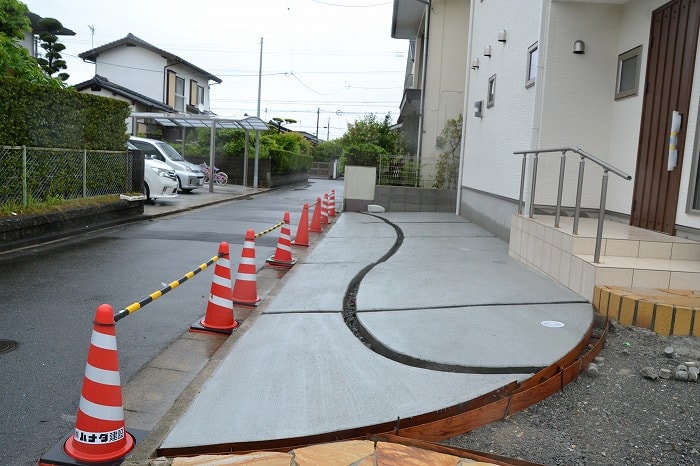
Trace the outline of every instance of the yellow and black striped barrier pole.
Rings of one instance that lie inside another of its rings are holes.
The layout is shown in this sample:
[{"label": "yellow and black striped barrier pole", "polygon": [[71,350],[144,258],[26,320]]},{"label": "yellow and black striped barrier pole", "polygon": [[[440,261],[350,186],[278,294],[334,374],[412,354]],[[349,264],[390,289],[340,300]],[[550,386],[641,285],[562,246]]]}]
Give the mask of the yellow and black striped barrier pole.
[{"label": "yellow and black striped barrier pole", "polygon": [[279,228],[284,225],[284,221],[281,222],[267,229],[255,234],[255,239],[259,238],[259,237],[271,232],[278,228]]},{"label": "yellow and black striped barrier pole", "polygon": [[134,313],[151,302],[159,298],[166,293],[176,288],[183,283],[192,278],[197,274],[216,262],[221,256],[217,254],[208,261],[202,264],[196,269],[189,272],[179,279],[170,283],[169,285],[151,294],[146,298],[140,301],[134,303],[115,313],[114,318],[116,322],[129,315]]},{"label": "yellow and black striped barrier pole", "polygon": [[[202,264],[196,269],[189,272],[179,279],[170,283],[165,287],[151,294],[146,298],[140,301],[135,302],[114,314],[115,323],[125,317],[134,313],[146,305],[159,298],[166,293],[176,288],[183,283],[192,278],[197,274],[216,262],[221,256],[218,255],[213,257],[207,262]],[[283,221],[267,229],[255,234],[255,238],[257,238],[271,232],[285,224]]]}]

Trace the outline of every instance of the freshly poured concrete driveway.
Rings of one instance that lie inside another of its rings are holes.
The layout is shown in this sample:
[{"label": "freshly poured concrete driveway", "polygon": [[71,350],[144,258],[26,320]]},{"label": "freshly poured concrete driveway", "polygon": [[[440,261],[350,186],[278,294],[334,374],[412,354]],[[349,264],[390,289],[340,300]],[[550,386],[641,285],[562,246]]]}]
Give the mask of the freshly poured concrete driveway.
[{"label": "freshly poured concrete driveway", "polygon": [[[507,244],[459,216],[441,213],[387,213],[380,216],[357,213],[343,213],[315,246],[281,281],[278,290],[259,305],[262,313],[242,335],[163,442],[162,449],[298,437],[394,421],[468,401],[515,380],[526,380],[533,372],[560,359],[582,340],[593,319],[592,305],[554,281],[509,258]],[[361,281],[355,298],[357,321],[382,356],[359,341],[345,323],[342,312],[346,290],[356,276]]]}]

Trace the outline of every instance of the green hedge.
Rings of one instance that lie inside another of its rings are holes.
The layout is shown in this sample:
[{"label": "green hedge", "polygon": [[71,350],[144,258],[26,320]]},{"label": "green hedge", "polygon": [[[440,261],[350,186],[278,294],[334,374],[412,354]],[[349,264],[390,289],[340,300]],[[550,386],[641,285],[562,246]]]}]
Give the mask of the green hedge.
[{"label": "green hedge", "polygon": [[80,149],[124,150],[128,136],[126,132],[126,120],[131,112],[126,102],[94,95],[79,93],[72,89],[59,89],[51,86],[35,84],[8,76],[0,76],[0,116],[0,145],[12,146],[53,147]]},{"label": "green hedge", "polygon": [[308,171],[312,167],[313,158],[308,155],[304,155],[276,148],[270,148],[271,168],[271,173],[291,173]]}]

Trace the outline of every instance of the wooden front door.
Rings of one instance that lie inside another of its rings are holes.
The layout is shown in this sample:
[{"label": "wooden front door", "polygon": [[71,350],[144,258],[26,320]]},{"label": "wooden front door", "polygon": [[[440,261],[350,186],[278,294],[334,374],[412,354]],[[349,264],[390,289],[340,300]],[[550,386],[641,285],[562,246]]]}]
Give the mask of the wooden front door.
[{"label": "wooden front door", "polygon": [[[699,0],[674,0],[659,8],[652,13],[643,105],[630,225],[671,234],[675,234],[675,222],[679,191],[681,170],[685,147],[687,123],[700,20]],[[676,169],[667,171],[672,112],[679,111],[683,119],[677,141],[678,157]]]}]

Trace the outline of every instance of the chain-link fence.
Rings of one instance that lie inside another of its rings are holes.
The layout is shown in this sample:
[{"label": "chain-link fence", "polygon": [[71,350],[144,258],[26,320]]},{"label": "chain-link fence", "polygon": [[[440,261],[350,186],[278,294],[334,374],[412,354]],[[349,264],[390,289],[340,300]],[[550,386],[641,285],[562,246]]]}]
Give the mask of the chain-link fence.
[{"label": "chain-link fence", "polygon": [[75,149],[64,149],[0,146],[0,206],[25,206],[35,203],[56,199],[64,200],[110,194],[117,194],[138,191],[133,185],[134,156],[126,151],[110,151]]},{"label": "chain-link fence", "polygon": [[377,185],[410,186],[415,187],[419,186],[420,166],[414,156],[390,155],[384,155],[379,157],[379,163],[377,169]]}]

